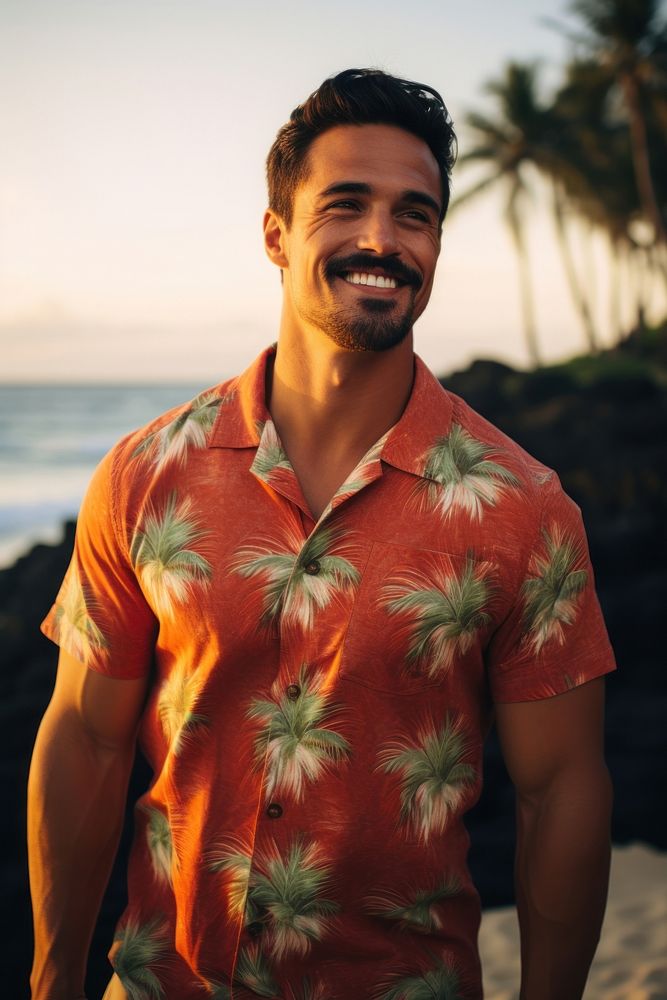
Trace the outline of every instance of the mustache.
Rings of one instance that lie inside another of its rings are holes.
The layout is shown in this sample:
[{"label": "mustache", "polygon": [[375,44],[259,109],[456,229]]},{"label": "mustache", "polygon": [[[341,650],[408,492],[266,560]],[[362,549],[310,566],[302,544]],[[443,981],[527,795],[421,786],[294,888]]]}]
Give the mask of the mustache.
[{"label": "mustache", "polygon": [[394,257],[381,257],[360,253],[347,256],[331,258],[325,265],[325,274],[328,280],[338,276],[342,273],[355,271],[359,272],[372,271],[377,268],[382,269],[385,274],[417,289],[423,284],[423,277],[421,273]]}]

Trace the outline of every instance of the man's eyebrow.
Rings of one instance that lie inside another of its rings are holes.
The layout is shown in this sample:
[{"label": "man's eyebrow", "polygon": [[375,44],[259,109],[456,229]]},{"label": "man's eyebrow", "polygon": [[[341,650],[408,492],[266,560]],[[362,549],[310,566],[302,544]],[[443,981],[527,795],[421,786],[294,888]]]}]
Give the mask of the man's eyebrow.
[{"label": "man's eyebrow", "polygon": [[366,194],[371,194],[371,187],[368,183],[349,181],[344,181],[331,185],[319,193],[319,197],[328,197],[332,195],[349,193]]},{"label": "man's eyebrow", "polygon": [[[367,195],[372,193],[371,185],[363,182],[349,181],[343,181],[331,185],[319,193],[319,198],[326,198],[333,195],[350,194],[363,194]],[[441,205],[433,198],[425,192],[417,190],[407,190],[401,193],[401,201],[422,205],[429,208],[439,217],[442,210]]]}]

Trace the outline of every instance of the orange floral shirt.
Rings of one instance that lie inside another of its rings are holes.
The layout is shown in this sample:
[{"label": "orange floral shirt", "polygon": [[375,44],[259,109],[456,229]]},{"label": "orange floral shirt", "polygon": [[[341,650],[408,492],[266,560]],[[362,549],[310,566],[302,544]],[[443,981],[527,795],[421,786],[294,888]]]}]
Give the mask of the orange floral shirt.
[{"label": "orange floral shirt", "polygon": [[367,453],[315,523],[265,405],[266,351],[243,375],[214,388],[121,441],[98,466],[80,513],[74,557],[43,630],[88,667],[114,678],[152,677],[140,728],[140,745],[155,773],[150,787],[137,803],[135,837],[129,868],[129,902],[110,955],[131,997],[176,999],[278,997],[288,1000],[408,1000],[426,995],[448,999],[482,997],[477,938],[481,907],[465,863],[469,843],[463,816],[480,796],[482,745],[495,703],[549,698],[613,669],[613,659],[595,593],[579,509],[562,493],[557,477],[440,385],[418,358],[411,397],[399,422]]}]

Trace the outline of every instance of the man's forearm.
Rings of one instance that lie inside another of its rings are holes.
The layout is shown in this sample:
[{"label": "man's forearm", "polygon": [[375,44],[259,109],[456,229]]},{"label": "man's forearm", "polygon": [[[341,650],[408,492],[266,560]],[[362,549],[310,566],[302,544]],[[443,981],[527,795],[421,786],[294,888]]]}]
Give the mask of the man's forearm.
[{"label": "man's forearm", "polygon": [[577,1000],[582,996],[591,962],[597,945],[606,902],[610,853],[609,827],[612,795],[608,773],[603,767],[577,776],[576,781],[555,783],[543,794],[519,801],[516,881],[521,940],[522,969],[521,1000]]},{"label": "man's forearm", "polygon": [[35,933],[35,953],[31,982],[33,1000],[68,1000],[83,995],[85,970],[92,932],[118,843],[133,751],[100,747],[74,720],[54,719],[47,711],[37,738],[31,767],[28,797],[28,840],[31,890]]}]

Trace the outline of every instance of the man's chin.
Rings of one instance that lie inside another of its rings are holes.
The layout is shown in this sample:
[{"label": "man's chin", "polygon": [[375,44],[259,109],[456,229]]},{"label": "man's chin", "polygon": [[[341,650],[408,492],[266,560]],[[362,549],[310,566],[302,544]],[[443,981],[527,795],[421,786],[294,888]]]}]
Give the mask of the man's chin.
[{"label": "man's chin", "polygon": [[353,322],[333,324],[326,329],[327,336],[339,346],[351,351],[360,352],[383,352],[391,349],[402,343],[412,330],[412,317],[407,317],[402,321],[391,323],[377,319],[369,319],[359,319]]}]

